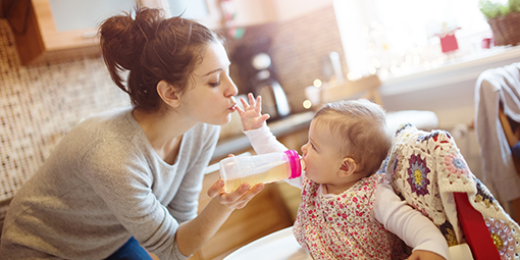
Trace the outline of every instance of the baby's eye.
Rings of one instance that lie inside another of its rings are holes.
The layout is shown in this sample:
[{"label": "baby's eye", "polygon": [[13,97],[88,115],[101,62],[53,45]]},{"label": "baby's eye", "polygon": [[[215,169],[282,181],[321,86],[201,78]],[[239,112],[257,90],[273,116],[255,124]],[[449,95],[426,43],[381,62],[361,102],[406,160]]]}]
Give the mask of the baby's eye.
[{"label": "baby's eye", "polygon": [[311,143],[311,147],[315,150],[316,150],[316,148],[313,143]]}]

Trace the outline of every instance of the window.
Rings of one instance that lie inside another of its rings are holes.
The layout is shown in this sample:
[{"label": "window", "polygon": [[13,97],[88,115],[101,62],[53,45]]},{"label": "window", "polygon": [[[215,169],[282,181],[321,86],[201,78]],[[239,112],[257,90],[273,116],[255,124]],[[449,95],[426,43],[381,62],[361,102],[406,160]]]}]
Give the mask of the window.
[{"label": "window", "polygon": [[[434,0],[333,0],[349,72],[348,79],[353,80],[367,74],[378,74],[380,78],[385,79],[396,77],[441,66],[476,54],[481,52],[481,43],[484,38],[491,37],[491,31],[484,17],[478,9],[478,0]],[[439,35],[450,31],[455,33],[459,49],[451,53],[442,53],[440,44]]]}]

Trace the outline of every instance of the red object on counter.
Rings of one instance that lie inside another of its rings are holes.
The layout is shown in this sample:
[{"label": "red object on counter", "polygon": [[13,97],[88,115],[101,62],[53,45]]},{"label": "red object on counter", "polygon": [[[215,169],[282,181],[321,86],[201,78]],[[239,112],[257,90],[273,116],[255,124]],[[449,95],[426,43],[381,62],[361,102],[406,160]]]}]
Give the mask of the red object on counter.
[{"label": "red object on counter", "polygon": [[454,34],[452,35],[447,35],[444,37],[440,38],[441,44],[442,52],[445,53],[457,50],[458,49],[458,45],[457,40]]},{"label": "red object on counter", "polygon": [[480,46],[484,49],[489,49],[491,46],[491,38],[485,38],[482,41],[482,45]]},{"label": "red object on counter", "polygon": [[460,27],[457,27],[457,28],[447,31],[441,34],[435,34],[440,38],[441,48],[443,53],[446,53],[454,51],[458,49],[458,43],[455,35],[455,31],[460,29]]}]

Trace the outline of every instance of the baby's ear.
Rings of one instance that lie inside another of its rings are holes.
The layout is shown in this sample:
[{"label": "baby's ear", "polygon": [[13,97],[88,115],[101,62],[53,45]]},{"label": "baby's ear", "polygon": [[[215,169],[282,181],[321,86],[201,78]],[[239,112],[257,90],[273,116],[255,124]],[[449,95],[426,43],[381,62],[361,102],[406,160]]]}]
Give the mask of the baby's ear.
[{"label": "baby's ear", "polygon": [[355,173],[357,168],[357,164],[356,164],[355,160],[349,157],[347,157],[342,160],[342,163],[340,167],[340,172],[339,170],[340,177],[346,177],[351,175]]}]

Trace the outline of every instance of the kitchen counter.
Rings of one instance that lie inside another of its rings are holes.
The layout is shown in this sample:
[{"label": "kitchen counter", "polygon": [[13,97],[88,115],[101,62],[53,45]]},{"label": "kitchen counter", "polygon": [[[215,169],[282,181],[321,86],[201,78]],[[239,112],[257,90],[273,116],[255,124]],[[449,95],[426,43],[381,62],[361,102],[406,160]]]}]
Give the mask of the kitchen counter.
[{"label": "kitchen counter", "polygon": [[[269,127],[275,136],[278,138],[283,136],[297,131],[303,129],[308,128],[313,117],[315,113],[314,111],[305,112],[291,115],[287,117],[268,124]],[[212,157],[212,161],[223,158],[230,154],[240,152],[247,149],[251,147],[250,143],[247,137],[242,132],[233,137],[228,138],[218,141],[216,148]]]}]

